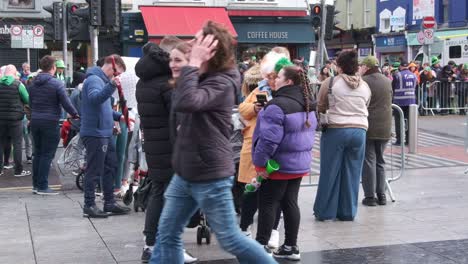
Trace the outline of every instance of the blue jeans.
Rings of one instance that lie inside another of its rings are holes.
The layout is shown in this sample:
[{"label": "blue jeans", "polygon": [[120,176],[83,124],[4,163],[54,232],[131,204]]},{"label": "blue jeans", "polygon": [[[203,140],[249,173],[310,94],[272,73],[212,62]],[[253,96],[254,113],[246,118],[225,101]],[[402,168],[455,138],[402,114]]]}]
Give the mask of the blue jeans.
[{"label": "blue jeans", "polygon": [[358,195],[365,152],[366,130],[359,128],[329,128],[322,133],[320,149],[320,177],[314,207],[314,211],[315,217],[319,220],[327,220],[336,219],[348,221],[353,220],[357,212]]},{"label": "blue jeans", "polygon": [[45,190],[49,188],[48,183],[48,178],[52,160],[53,160],[60,140],[59,125],[57,121],[38,120],[33,120],[31,123],[31,130],[33,137],[34,150],[33,165],[33,188],[40,190]]},{"label": "blue jeans", "polygon": [[99,180],[103,180],[101,187],[104,195],[105,206],[113,204],[115,202],[113,192],[113,181],[117,171],[117,161],[116,150],[114,142],[111,137],[107,138],[91,137],[81,137],[86,149],[86,168],[84,180],[84,206],[88,208],[95,205],[95,188]]},{"label": "blue jeans", "polygon": [[258,243],[242,234],[237,224],[235,214],[231,189],[232,187],[233,177],[201,182],[189,182],[183,179],[179,175],[174,175],[165,193],[165,202],[163,211],[160,218],[156,243],[150,264],[154,264],[159,263],[164,264],[169,263],[176,264],[180,264],[184,263],[183,251],[181,236],[190,218],[196,211],[199,207],[203,211],[208,220],[210,227],[215,234],[223,249],[236,256],[240,264],[251,263],[260,263],[264,264],[277,263]]}]

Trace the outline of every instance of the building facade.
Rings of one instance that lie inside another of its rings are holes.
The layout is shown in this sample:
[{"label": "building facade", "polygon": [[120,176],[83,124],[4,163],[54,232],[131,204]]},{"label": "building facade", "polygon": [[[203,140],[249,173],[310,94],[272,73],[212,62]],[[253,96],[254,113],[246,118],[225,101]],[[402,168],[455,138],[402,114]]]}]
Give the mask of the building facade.
[{"label": "building facade", "polygon": [[[453,39],[468,38],[468,2],[463,0],[377,0],[377,25],[378,33],[373,36],[374,40],[376,53],[382,63],[387,62],[391,63],[402,58],[408,60],[427,60],[418,55],[422,54],[422,45],[418,40],[418,34],[421,30],[422,17],[433,16],[437,23],[437,28],[434,33],[434,42],[431,46],[434,55],[443,56],[442,54],[446,48],[445,41]],[[460,50],[465,47],[459,46]],[[443,60],[446,64],[447,59]],[[462,55],[462,51],[458,52]]]},{"label": "building facade", "polygon": [[[44,6],[49,6],[60,0],[6,0],[0,2],[0,15],[2,18],[0,21],[0,60],[3,64],[13,64],[19,68],[23,62],[27,61],[28,56],[26,49],[11,49],[11,34],[10,29],[12,25],[32,26],[39,25],[43,26],[45,31],[44,38],[44,49],[29,49],[31,67],[34,72],[38,67],[38,62],[41,57],[47,55],[52,55],[61,59],[63,52],[63,42],[55,40],[51,37],[52,33],[45,23],[45,18],[50,17],[50,13],[44,10]],[[68,39],[68,53],[69,59],[67,65],[69,76],[73,69],[81,65],[85,66],[93,63],[91,60],[91,49],[88,30],[86,25],[83,25],[83,30],[76,37]],[[113,53],[119,53],[121,47],[116,34],[105,31],[100,33],[99,40],[99,54],[106,55]],[[86,5],[86,0],[73,0],[69,2],[81,5]]]},{"label": "building facade", "polygon": [[[312,44],[315,42],[315,34],[310,24],[310,19],[307,2],[303,0],[246,0],[242,1],[234,0],[207,0],[179,1],[175,0],[169,1],[165,0],[155,1],[142,0],[122,3],[129,11],[124,15],[124,26],[129,30],[123,29],[122,40],[124,47],[123,51],[125,55],[133,56],[142,54],[136,50],[143,45],[147,40],[157,42],[165,35],[174,35],[184,39],[191,38],[206,20],[213,20],[225,24],[237,38],[238,44],[238,57],[249,56],[264,52],[275,46],[280,45],[288,48],[292,58],[304,57],[308,60]],[[178,19],[191,21],[190,25],[183,25],[178,28],[172,27],[170,19]],[[143,21],[144,26],[137,23],[131,23],[129,19],[136,21]],[[137,37],[136,32],[143,35]],[[171,11],[173,15],[166,15]],[[141,11],[141,20],[138,16]]]},{"label": "building facade", "polygon": [[376,0],[334,0],[335,10],[339,12],[336,16],[336,20],[339,22],[336,29],[338,29],[340,33],[331,40],[327,40],[326,43],[329,58],[335,58],[339,51],[350,49],[357,49],[360,57],[364,57],[373,52],[373,47],[371,35],[375,33],[375,9]]}]

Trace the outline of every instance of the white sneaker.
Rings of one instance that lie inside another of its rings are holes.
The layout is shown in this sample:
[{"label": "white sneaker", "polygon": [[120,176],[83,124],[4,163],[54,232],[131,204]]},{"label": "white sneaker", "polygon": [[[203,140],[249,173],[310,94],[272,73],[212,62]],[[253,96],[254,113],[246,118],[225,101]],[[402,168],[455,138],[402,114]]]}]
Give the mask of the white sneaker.
[{"label": "white sneaker", "polygon": [[279,231],[273,229],[271,233],[270,239],[268,243],[268,247],[273,248],[278,248],[279,246]]},{"label": "white sneaker", "polygon": [[21,173],[13,175],[16,177],[20,177],[29,176],[32,174],[30,173],[32,172],[28,171],[23,170]]},{"label": "white sneaker", "polygon": [[11,165],[4,165],[4,169],[12,169],[14,166],[10,164]]},{"label": "white sneaker", "polygon": [[129,185],[127,182],[126,184],[122,184],[121,188],[120,189],[120,195],[123,197],[126,193],[128,189],[129,191]]},{"label": "white sneaker", "polygon": [[183,252],[184,250],[184,263],[194,263],[198,261],[198,260],[199,259],[195,258],[188,253],[187,252],[184,248]]}]

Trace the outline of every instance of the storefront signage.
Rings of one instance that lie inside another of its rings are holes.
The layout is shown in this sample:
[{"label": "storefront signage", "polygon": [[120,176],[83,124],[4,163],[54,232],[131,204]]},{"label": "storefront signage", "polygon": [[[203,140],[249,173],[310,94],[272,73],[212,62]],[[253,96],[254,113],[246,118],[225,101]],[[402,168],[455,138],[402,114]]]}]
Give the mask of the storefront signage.
[{"label": "storefront signage", "polygon": [[10,35],[10,27],[8,27],[5,23],[2,28],[1,26],[0,29],[0,35]]},{"label": "storefront signage", "polygon": [[233,24],[238,36],[238,43],[272,43],[276,44],[285,43],[315,43],[315,35],[312,27],[311,27],[309,22],[299,23],[248,23],[244,22],[238,23],[234,22]]},{"label": "storefront signage", "polygon": [[253,31],[255,32],[247,32],[247,38],[250,39],[257,39],[261,38],[266,39],[288,39],[288,32],[267,32],[265,31],[261,32],[257,32]]},{"label": "storefront signage", "polygon": [[391,16],[390,19],[390,26],[397,27],[404,27],[405,25],[405,16]]},{"label": "storefront signage", "polygon": [[376,46],[378,47],[397,46],[406,46],[406,39],[404,35],[399,35],[401,36],[385,36],[376,38]]}]

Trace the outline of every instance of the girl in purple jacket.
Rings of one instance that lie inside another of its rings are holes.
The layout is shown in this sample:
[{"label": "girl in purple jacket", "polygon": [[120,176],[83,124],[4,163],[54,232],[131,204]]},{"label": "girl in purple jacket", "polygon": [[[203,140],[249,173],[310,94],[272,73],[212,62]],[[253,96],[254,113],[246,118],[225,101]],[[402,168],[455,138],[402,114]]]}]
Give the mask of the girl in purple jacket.
[{"label": "girl in purple jacket", "polygon": [[[253,162],[259,175],[267,180],[263,182],[259,190],[259,211],[258,230],[256,240],[263,245],[267,245],[272,229],[277,209],[280,205],[283,212],[286,232],[285,242],[277,251],[273,253],[275,257],[296,260],[300,259],[299,249],[297,245],[297,238],[300,221],[300,213],[297,201],[300,184],[303,177],[309,175],[316,127],[317,122],[308,90],[309,83],[305,73],[301,68],[294,66],[282,68],[275,82],[276,86],[273,98],[258,115],[257,123],[253,138]],[[268,160],[275,160],[280,166],[279,170],[268,175],[265,170]]]}]

